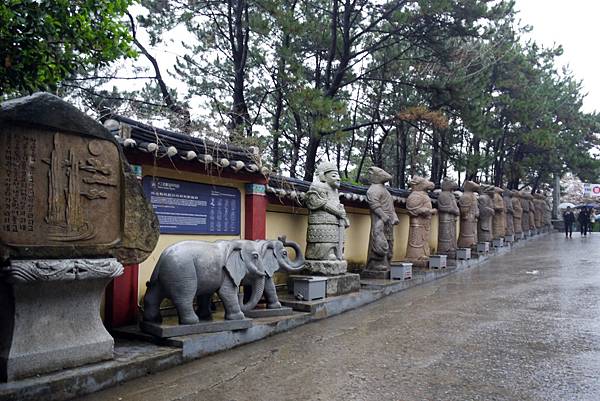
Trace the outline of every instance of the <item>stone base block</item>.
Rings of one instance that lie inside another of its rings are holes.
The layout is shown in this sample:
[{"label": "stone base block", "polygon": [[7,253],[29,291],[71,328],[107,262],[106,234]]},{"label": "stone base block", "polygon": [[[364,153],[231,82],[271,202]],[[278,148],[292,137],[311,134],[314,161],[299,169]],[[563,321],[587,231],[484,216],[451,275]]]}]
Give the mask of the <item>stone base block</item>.
[{"label": "stone base block", "polygon": [[515,240],[519,240],[523,239],[523,234],[522,232],[520,233],[515,233],[515,237],[514,235]]},{"label": "stone base block", "polygon": [[305,268],[303,269],[303,273],[330,276],[342,274],[347,273],[347,261],[343,260],[305,260]]},{"label": "stone base block", "polygon": [[287,316],[293,314],[292,308],[283,306],[284,307],[271,309],[263,308],[257,308],[250,311],[244,312],[246,317],[255,318],[275,317],[282,316]]},{"label": "stone base block", "polygon": [[460,260],[470,260],[471,258],[471,249],[469,248],[458,248],[456,252],[456,258]]},{"label": "stone base block", "polygon": [[165,338],[188,335],[195,334],[220,332],[223,331],[231,331],[247,329],[252,327],[252,319],[243,319],[239,320],[229,320],[217,321],[201,322],[197,324],[185,325],[178,325],[160,324],[149,322],[140,322],[140,329],[144,332],[160,338]]},{"label": "stone base block", "polygon": [[390,272],[390,280],[408,280],[412,279],[412,271],[413,263],[401,263],[399,264],[392,264]]},{"label": "stone base block", "polygon": [[353,292],[356,292],[360,290],[360,278],[359,274],[349,273],[340,275],[327,277],[326,292],[327,296],[334,296],[346,294]]},{"label": "stone base block", "polygon": [[505,242],[511,243],[514,242],[515,238],[515,236],[513,235],[506,235],[504,238]]},{"label": "stone base block", "polygon": [[[100,318],[100,304],[104,289],[113,277],[122,273],[122,266],[113,259],[99,259],[90,261],[24,261],[22,266],[10,266],[5,270],[9,278],[5,281],[0,280],[0,381],[7,382],[58,370],[113,359],[114,340],[106,330]],[[37,278],[38,275],[49,275],[44,279]],[[84,271],[82,266],[85,266],[91,270]]]},{"label": "stone base block", "polygon": [[477,245],[477,252],[480,253],[485,254],[489,252],[489,242],[479,242]]},{"label": "stone base block", "polygon": [[496,248],[503,247],[504,245],[504,238],[498,238],[493,240],[493,247]]},{"label": "stone base block", "polygon": [[365,269],[360,272],[360,277],[366,279],[390,279],[390,270],[369,270]]},{"label": "stone base block", "polygon": [[429,261],[429,268],[436,269],[442,269],[447,267],[447,255],[431,255]]}]

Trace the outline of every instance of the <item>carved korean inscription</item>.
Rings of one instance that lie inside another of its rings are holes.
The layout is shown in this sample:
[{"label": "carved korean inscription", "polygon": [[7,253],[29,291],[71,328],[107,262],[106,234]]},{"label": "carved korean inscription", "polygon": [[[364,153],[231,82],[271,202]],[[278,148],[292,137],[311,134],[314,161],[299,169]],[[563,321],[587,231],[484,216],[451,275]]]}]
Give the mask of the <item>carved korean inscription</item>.
[{"label": "carved korean inscription", "polygon": [[0,240],[7,244],[17,246],[63,246],[69,244],[101,245],[114,243],[120,239],[121,225],[121,176],[118,150],[114,144],[108,141],[63,133],[42,131],[18,127],[14,127],[7,131],[0,132],[0,164],[2,171],[2,196],[0,200],[0,209],[2,213],[2,223],[0,227]]}]

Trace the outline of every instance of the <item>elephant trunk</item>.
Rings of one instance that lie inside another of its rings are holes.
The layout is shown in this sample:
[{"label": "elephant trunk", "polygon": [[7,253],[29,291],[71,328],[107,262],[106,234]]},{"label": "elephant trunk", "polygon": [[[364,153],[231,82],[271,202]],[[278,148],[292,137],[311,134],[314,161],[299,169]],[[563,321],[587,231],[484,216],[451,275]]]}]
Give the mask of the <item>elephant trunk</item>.
[{"label": "elephant trunk", "polygon": [[252,293],[250,298],[247,303],[242,303],[241,308],[242,312],[246,312],[254,309],[262,297],[264,291],[265,283],[265,276],[261,277],[256,277],[252,284]]},{"label": "elephant trunk", "polygon": [[295,250],[296,255],[296,259],[286,264],[283,264],[283,267],[289,272],[293,272],[301,270],[304,266],[305,262],[304,256],[300,247],[296,242],[283,240],[284,247],[289,247]]}]

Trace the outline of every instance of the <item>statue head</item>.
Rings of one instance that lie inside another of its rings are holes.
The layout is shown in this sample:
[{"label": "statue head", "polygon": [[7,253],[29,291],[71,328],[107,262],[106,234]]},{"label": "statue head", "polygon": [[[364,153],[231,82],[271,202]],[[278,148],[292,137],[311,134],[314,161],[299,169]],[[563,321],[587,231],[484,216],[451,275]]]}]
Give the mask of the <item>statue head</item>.
[{"label": "statue head", "polygon": [[392,176],[384,170],[378,167],[373,166],[368,169],[368,177],[369,183],[374,184],[382,184],[391,180]]},{"label": "statue head", "polygon": [[520,198],[521,196],[520,197],[520,192],[518,190],[514,189],[515,190],[511,190],[511,193],[513,197]]},{"label": "statue head", "polygon": [[481,187],[481,191],[486,194],[490,196],[494,196],[493,195],[496,191],[496,187],[492,185],[484,184],[482,184]]},{"label": "statue head", "polygon": [[410,183],[411,189],[413,191],[422,191],[433,190],[435,187],[434,183],[427,180],[426,178],[418,176],[413,176],[413,177]]},{"label": "statue head", "polygon": [[317,168],[316,172],[321,182],[326,183],[332,188],[337,189],[340,187],[340,177],[335,164],[331,162],[321,162]]},{"label": "statue head", "polygon": [[465,192],[478,192],[480,189],[480,185],[477,183],[473,181],[466,181],[464,184],[463,188]]},{"label": "statue head", "polygon": [[444,178],[441,184],[441,187],[443,191],[450,191],[450,192],[454,191],[458,189],[458,185],[456,181],[447,177],[445,178]]}]

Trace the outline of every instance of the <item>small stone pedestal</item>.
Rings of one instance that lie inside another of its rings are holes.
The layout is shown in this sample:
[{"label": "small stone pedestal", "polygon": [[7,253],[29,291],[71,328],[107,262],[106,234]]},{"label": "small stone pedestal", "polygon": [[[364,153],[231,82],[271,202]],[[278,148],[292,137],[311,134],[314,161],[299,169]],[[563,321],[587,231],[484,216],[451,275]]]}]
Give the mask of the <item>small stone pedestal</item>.
[{"label": "small stone pedestal", "polygon": [[477,252],[483,254],[485,254],[489,253],[489,242],[479,242],[477,245]]},{"label": "small stone pedestal", "polygon": [[326,296],[327,278],[325,277],[304,276],[298,275],[289,276],[292,282],[294,298],[305,301],[310,301],[325,298]]},{"label": "small stone pedestal", "polygon": [[469,248],[458,248],[456,252],[456,258],[460,260],[470,260],[471,258],[471,249]]},{"label": "small stone pedestal", "polygon": [[429,261],[429,267],[432,269],[442,269],[447,267],[447,255],[431,255]]},{"label": "small stone pedestal", "polygon": [[499,248],[504,246],[504,238],[498,238],[493,240],[493,247],[495,248]]},{"label": "small stone pedestal", "polygon": [[113,359],[114,340],[105,329],[100,317],[100,304],[104,289],[111,279],[122,274],[124,267],[115,259],[68,259],[64,260],[13,260],[10,265],[0,270],[0,381],[4,382],[16,380],[65,368],[69,368],[100,361]]},{"label": "small stone pedestal", "polygon": [[408,280],[412,279],[412,267],[413,267],[412,263],[405,262],[397,264],[392,264],[390,272],[390,280]]},{"label": "small stone pedestal", "polygon": [[515,233],[515,240],[519,240],[523,239],[523,233]]},{"label": "small stone pedestal", "polygon": [[513,235],[507,235],[504,237],[504,241],[508,243],[511,243],[515,241],[515,236]]}]

